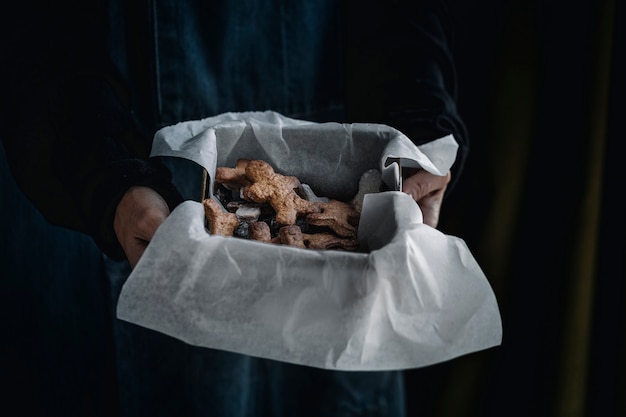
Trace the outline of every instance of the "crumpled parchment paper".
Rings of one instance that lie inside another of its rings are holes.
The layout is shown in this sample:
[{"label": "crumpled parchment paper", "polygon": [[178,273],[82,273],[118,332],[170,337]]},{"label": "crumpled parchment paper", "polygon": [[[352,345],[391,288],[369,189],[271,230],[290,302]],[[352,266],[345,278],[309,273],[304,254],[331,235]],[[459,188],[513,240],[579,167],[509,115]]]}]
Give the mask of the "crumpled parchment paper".
[{"label": "crumpled parchment paper", "polygon": [[[365,195],[359,230],[362,252],[319,251],[210,235],[205,228],[203,206],[197,201],[188,201],[177,207],[159,229],[122,289],[116,312],[119,318],[166,334],[194,345],[327,369],[361,371],[417,368],[444,361],[466,354],[499,345],[503,334],[497,300],[483,272],[462,239],[444,234],[424,224],[418,205],[408,195],[396,190]],[[454,161],[457,147],[451,135],[418,148],[400,132],[385,125],[318,123],[290,119],[273,112],[227,113],[203,120],[185,122],[162,129],[155,137],[152,156],[172,156],[189,159],[204,167],[212,179],[216,166],[233,166],[238,158],[265,159],[279,172],[295,176],[313,188],[317,195],[347,200],[357,193],[360,174],[371,168],[379,169],[389,189],[399,190],[401,166],[421,167],[440,176],[446,173]]]}]

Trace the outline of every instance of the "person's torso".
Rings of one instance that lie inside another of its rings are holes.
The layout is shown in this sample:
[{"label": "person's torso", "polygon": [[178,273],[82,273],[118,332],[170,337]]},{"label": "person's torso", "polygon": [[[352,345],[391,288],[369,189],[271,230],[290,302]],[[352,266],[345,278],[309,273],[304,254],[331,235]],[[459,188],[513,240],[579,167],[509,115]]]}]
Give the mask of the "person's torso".
[{"label": "person's torso", "polygon": [[[141,120],[157,128],[182,121],[198,119],[226,112],[273,110],[292,117],[318,121],[339,120],[343,118],[343,48],[342,33],[343,3],[331,0],[306,1],[266,0],[250,0],[234,2],[213,2],[204,0],[164,1],[148,0],[128,2],[112,0],[110,6],[112,29],[109,39],[113,60],[130,82],[136,98],[136,110]],[[125,30],[129,40],[122,38]]]}]

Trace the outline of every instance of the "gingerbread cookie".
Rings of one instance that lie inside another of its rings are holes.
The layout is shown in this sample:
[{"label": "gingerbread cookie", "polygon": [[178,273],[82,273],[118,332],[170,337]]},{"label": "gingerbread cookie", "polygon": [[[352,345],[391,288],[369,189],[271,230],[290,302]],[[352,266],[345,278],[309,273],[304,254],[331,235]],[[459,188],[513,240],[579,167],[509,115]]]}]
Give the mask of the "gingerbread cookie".
[{"label": "gingerbread cookie", "polygon": [[350,202],[352,206],[357,212],[361,213],[363,204],[364,196],[369,193],[375,193],[380,190],[381,182],[381,174],[379,170],[375,169],[371,169],[362,174],[359,182],[359,186],[357,194],[353,198]]},{"label": "gingerbread cookie", "polygon": [[309,234],[303,233],[302,236],[305,246],[310,249],[320,249],[324,250],[333,249],[338,249],[350,251],[356,251],[359,247],[358,240],[351,238],[343,238],[331,233],[321,233]]},{"label": "gingerbread cookie", "polygon": [[265,222],[261,221],[256,221],[250,223],[248,227],[248,237],[249,239],[263,242],[270,243],[272,239],[269,225]]},{"label": "gingerbread cookie", "polygon": [[240,158],[238,159],[234,168],[224,167],[217,167],[214,180],[230,190],[238,190],[244,186],[250,185],[251,181],[246,176],[246,168],[250,161],[249,159]]},{"label": "gingerbread cookie", "polygon": [[355,237],[357,233],[357,228],[360,215],[350,204],[337,200],[331,200],[327,203],[319,203],[322,212],[309,214],[306,217],[307,222],[312,225],[329,227],[338,235],[342,237]]},{"label": "gingerbread cookie", "polygon": [[226,211],[219,202],[211,198],[203,200],[203,204],[205,212],[205,216],[208,222],[209,230],[211,234],[226,236],[232,236],[235,230],[240,224],[239,220],[235,214]]},{"label": "gingerbread cookie", "polygon": [[295,224],[297,217],[303,215],[320,212],[319,203],[309,201],[302,199],[294,190],[300,186],[300,182],[296,177],[290,176],[285,176],[275,172],[271,165],[261,160],[252,160],[247,163],[245,170],[246,176],[253,184],[243,187],[242,196],[246,199],[259,203],[269,203],[276,212],[276,220],[279,224],[286,225],[291,225]]},{"label": "gingerbread cookie", "polygon": [[[345,202],[317,196],[309,186],[300,182],[298,178],[277,173],[270,164],[261,160],[239,159],[235,168],[218,167],[216,171],[216,191],[227,190],[220,194],[226,208],[231,216],[225,217],[226,211],[221,205],[219,210],[212,208],[212,203],[206,202],[206,211],[214,217],[208,224],[216,224],[214,234],[231,235],[269,243],[288,245],[301,248],[322,249],[333,249],[353,251],[358,250],[357,231],[360,213],[357,203],[362,201],[362,194],[373,191],[373,187],[364,187],[362,178],[359,189],[360,194],[349,202]],[[239,226],[235,225],[232,215],[237,217]]]},{"label": "gingerbread cookie", "polygon": [[302,248],[306,247],[304,243],[303,235],[299,226],[295,225],[289,225],[281,228],[279,232],[280,244],[287,245]]}]

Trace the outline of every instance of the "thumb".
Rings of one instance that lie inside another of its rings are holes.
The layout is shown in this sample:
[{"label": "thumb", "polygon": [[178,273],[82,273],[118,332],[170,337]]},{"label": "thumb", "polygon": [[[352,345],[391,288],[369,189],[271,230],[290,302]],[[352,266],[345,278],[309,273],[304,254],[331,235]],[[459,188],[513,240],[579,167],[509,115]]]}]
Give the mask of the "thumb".
[{"label": "thumb", "polygon": [[149,242],[153,237],[157,229],[169,214],[169,209],[166,203],[160,195],[150,188],[144,187],[133,187],[126,192],[118,205],[114,220],[114,229],[120,243],[132,267],[134,267],[142,255]]}]

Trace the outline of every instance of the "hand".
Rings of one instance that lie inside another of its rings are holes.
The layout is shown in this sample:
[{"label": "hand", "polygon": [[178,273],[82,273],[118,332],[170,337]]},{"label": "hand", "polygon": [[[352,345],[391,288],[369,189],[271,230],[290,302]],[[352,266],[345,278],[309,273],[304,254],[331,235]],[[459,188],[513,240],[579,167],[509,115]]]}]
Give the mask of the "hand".
[{"label": "hand", "polygon": [[132,268],[134,268],[157,229],[170,213],[167,203],[157,192],[150,188],[137,186],[131,188],[124,194],[117,207],[114,220],[114,230]]},{"label": "hand", "polygon": [[419,206],[422,211],[424,223],[434,228],[438,225],[440,209],[445,191],[452,176],[449,170],[445,176],[438,176],[421,169],[410,169],[403,173],[403,180],[402,191],[412,196]]}]

